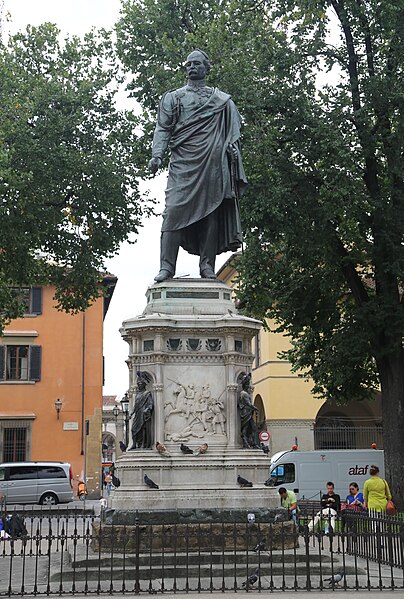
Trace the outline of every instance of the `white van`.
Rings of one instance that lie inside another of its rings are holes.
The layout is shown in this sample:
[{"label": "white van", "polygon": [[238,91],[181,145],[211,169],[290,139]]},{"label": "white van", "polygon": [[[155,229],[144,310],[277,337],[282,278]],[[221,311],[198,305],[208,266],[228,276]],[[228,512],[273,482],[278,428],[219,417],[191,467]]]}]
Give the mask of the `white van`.
[{"label": "white van", "polygon": [[335,484],[335,492],[343,499],[349,494],[349,482],[356,482],[361,492],[365,481],[369,476],[369,470],[372,463],[380,468],[380,476],[384,478],[384,450],[362,449],[359,450],[344,450],[284,451],[276,453],[271,457],[270,470],[270,478],[266,482],[267,486],[283,487],[296,493],[298,499],[314,500],[319,499],[322,494],[326,492],[326,484],[329,480]]},{"label": "white van", "polygon": [[73,501],[73,478],[70,464],[61,462],[12,462],[0,464],[0,496],[3,496],[7,504],[15,504],[38,503],[44,505],[53,505]]}]

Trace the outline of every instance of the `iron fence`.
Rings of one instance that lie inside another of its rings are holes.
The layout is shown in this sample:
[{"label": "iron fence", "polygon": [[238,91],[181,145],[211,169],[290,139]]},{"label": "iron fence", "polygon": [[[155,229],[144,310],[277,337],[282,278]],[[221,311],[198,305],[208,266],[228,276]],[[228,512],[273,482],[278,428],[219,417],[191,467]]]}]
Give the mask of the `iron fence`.
[{"label": "iron fence", "polygon": [[383,435],[381,426],[340,426],[336,425],[332,426],[325,426],[319,423],[314,426],[314,446],[316,450],[327,449],[369,449],[374,442],[379,449],[383,449]]},{"label": "iron fence", "polygon": [[356,513],[337,519],[332,530],[327,519],[321,517],[315,527],[311,525],[315,512],[302,514],[296,526],[291,520],[270,523],[226,522],[191,523],[168,525],[135,523],[119,525],[107,524],[100,517],[84,514],[32,515],[25,517],[26,534],[2,539],[0,543],[0,596],[24,595],[99,594],[187,593],[209,591],[254,591],[317,590],[404,589],[404,521],[401,516],[370,516]]},{"label": "iron fence", "polygon": [[385,565],[403,569],[404,541],[404,513],[392,516],[385,513],[374,513],[370,515],[362,512],[352,513],[342,519],[343,523],[353,534],[347,536],[347,552],[357,555],[362,558],[376,562]]}]

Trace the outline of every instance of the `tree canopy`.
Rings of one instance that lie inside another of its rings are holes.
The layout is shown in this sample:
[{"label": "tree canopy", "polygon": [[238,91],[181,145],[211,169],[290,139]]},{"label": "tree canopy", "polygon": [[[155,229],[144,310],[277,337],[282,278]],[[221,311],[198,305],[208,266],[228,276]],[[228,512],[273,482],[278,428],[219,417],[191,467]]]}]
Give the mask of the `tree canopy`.
[{"label": "tree canopy", "polygon": [[21,307],[12,288],[47,282],[56,284],[56,298],[63,309],[74,311],[86,308],[100,293],[100,276],[105,258],[113,255],[129,233],[137,231],[144,209],[141,204],[137,183],[138,146],[134,119],[117,108],[115,98],[121,79],[113,46],[106,32],[87,34],[83,40],[73,36],[62,41],[56,26],[45,24],[37,28],[31,27],[0,44],[0,304],[2,308],[0,331],[6,321],[20,314]]},{"label": "tree canopy", "polygon": [[404,18],[403,3],[390,0],[282,0],[255,2],[251,0],[123,0],[122,15],[117,27],[119,56],[131,75],[130,91],[143,105],[144,147],[148,146],[159,95],[179,85],[184,81],[181,66],[191,48],[202,47],[214,62],[209,81],[232,95],[243,117],[243,156],[250,185],[242,203],[246,247],[240,263],[240,299],[246,313],[262,319],[273,317],[279,330],[289,335],[293,346],[288,355],[295,369],[312,377],[316,394],[340,402],[366,398],[380,383],[383,399],[384,440],[387,456],[387,472],[399,501],[403,504],[404,452],[402,433],[404,429],[403,300],[404,224],[403,173],[402,169]]}]

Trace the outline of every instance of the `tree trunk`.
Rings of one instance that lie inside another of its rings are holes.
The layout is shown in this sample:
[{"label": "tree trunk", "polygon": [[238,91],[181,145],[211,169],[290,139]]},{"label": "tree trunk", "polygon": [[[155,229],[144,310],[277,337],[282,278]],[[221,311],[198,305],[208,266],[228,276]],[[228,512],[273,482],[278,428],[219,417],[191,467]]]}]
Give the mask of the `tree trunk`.
[{"label": "tree trunk", "polygon": [[381,386],[382,400],[383,433],[385,456],[386,479],[390,487],[394,501],[399,508],[404,509],[404,352],[401,347],[395,353],[377,360]]}]

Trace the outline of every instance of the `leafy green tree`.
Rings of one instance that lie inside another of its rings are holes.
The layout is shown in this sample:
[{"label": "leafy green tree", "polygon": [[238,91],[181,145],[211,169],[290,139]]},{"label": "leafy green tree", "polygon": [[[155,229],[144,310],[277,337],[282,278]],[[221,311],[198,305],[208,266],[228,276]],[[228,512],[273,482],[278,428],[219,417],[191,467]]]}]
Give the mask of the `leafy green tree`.
[{"label": "leafy green tree", "polygon": [[9,287],[24,286],[40,282],[54,283],[57,288],[56,297],[62,309],[74,311],[85,309],[100,293],[100,273],[103,269],[103,260],[116,252],[121,241],[138,229],[144,209],[140,203],[137,181],[140,148],[137,141],[135,125],[131,115],[117,109],[115,97],[121,80],[113,46],[106,32],[87,34],[83,41],[75,37],[60,41],[59,31],[50,23],[37,28],[31,27],[0,45],[0,303],[1,307],[0,330],[8,320],[20,314],[21,307]]},{"label": "leafy green tree", "polygon": [[341,403],[368,398],[377,386],[381,388],[387,475],[398,503],[404,505],[404,476],[403,249],[404,214],[402,161],[403,55],[403,2],[371,0],[278,0],[274,2],[174,0],[124,0],[121,19],[117,26],[118,51],[132,78],[130,85],[133,94],[143,105],[144,148],[149,143],[159,95],[183,82],[181,65],[185,55],[192,47],[203,47],[215,63],[209,81],[231,93],[244,118],[243,153],[250,185],[242,204],[246,244],[240,264],[240,298],[246,312],[261,319],[274,318],[279,331],[289,334],[293,347],[287,355],[296,370],[313,378],[315,394]]}]

